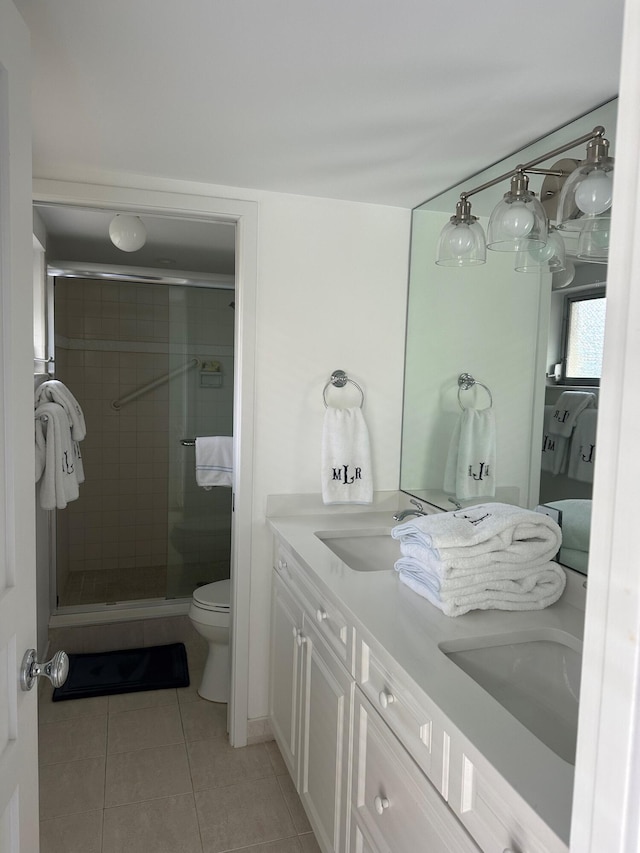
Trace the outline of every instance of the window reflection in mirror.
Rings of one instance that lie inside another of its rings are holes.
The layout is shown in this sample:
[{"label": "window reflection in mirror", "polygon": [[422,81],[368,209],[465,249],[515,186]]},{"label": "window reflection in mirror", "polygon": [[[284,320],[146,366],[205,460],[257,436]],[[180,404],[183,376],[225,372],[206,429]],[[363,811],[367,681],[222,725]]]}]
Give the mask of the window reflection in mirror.
[{"label": "window reflection in mirror", "polygon": [[[540,503],[563,501],[563,531],[566,539],[572,516],[580,509],[577,525],[587,530],[575,551],[587,548],[591,490],[584,459],[578,479],[569,476],[569,456],[560,472],[542,471],[545,412],[557,404],[562,392],[584,389],[595,396],[594,412],[584,420],[597,420],[597,377],[572,377],[563,366],[563,309],[567,295],[583,297],[597,288],[604,288],[607,263],[588,263],[577,260],[577,238],[563,233],[575,274],[524,274],[515,271],[512,253],[488,251],[486,264],[465,268],[435,266],[435,252],[441,228],[453,213],[461,192],[491,179],[603,124],[615,155],[616,101],[612,101],[413,210],[407,329],[400,489],[418,498],[450,511],[455,496],[444,491],[444,472],[451,434],[459,416],[458,375],[468,372],[492,391],[496,423],[496,500],[534,508]],[[486,231],[489,213],[509,187],[501,184],[473,196],[473,211]],[[481,409],[485,404],[484,389],[477,387],[465,392],[465,404]],[[531,175],[530,188],[539,195],[544,177]],[[580,161],[584,156],[584,145],[563,155]],[[587,552],[579,554],[577,570],[586,571]],[[591,452],[586,441],[582,454],[594,460],[595,438]],[[484,502],[480,497],[462,505]],[[575,505],[566,501],[587,501]]]}]

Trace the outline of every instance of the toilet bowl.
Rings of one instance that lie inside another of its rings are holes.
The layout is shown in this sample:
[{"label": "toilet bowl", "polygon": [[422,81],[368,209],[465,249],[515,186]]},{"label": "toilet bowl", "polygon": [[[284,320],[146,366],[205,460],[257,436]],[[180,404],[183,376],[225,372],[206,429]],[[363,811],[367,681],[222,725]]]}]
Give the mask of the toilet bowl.
[{"label": "toilet bowl", "polygon": [[199,587],[194,591],[189,611],[189,617],[196,631],[207,640],[209,648],[203,675],[198,694],[209,701],[228,703],[230,673],[229,664],[230,586],[230,580],[226,579]]}]

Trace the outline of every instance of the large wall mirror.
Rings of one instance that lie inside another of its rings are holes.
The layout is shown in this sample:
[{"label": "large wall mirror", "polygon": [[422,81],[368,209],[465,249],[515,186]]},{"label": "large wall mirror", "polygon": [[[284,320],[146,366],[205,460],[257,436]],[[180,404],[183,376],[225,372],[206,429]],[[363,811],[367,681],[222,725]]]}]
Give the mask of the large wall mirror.
[{"label": "large wall mirror", "polygon": [[[486,251],[486,263],[475,266],[440,266],[435,263],[440,232],[455,210],[461,193],[490,181],[602,126],[614,155],[617,101],[611,101],[413,210],[406,352],[400,489],[416,498],[447,510],[493,499],[534,509],[539,504],[555,505],[562,512],[563,544],[560,561],[584,573],[587,564],[599,373],[603,339],[607,265],[608,227],[593,234],[591,251],[584,252],[576,231],[559,231],[567,254],[562,271],[516,271],[516,255],[511,252]],[[462,406],[480,409],[492,404],[495,424],[495,495],[464,500],[444,478],[451,438],[460,417]],[[557,446],[548,426],[562,392],[578,391],[588,403],[574,424],[572,434]],[[554,225],[562,177],[532,173],[529,186],[544,203],[550,223]],[[485,229],[493,209],[510,187],[508,179],[472,196],[473,214]],[[586,156],[584,143],[540,164],[540,170],[568,171]],[[475,379],[475,384],[459,382],[464,373]]]}]

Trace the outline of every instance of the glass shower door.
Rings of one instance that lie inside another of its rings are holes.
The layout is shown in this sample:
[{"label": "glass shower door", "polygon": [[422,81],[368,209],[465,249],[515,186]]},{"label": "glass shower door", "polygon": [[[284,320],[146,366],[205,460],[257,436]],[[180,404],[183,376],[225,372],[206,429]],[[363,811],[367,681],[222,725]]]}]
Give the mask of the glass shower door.
[{"label": "glass shower door", "polygon": [[169,369],[177,372],[169,387],[168,496],[168,529],[166,595],[168,599],[190,597],[195,587],[230,577],[232,490],[228,487],[201,488],[196,484],[194,439],[198,436],[233,435],[234,329],[233,291],[210,288],[171,286],[169,294]]}]

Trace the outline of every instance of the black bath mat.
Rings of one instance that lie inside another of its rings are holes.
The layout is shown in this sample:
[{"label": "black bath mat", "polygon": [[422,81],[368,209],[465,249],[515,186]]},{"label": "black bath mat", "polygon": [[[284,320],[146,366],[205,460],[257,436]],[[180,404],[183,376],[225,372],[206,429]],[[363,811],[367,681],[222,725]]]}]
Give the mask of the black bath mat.
[{"label": "black bath mat", "polygon": [[189,677],[187,659],[184,644],[177,643],[167,645],[89,654],[69,654],[69,672],[66,682],[62,687],[54,689],[52,699],[58,701],[117,694],[189,686]]}]

